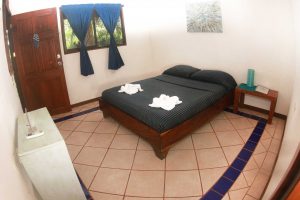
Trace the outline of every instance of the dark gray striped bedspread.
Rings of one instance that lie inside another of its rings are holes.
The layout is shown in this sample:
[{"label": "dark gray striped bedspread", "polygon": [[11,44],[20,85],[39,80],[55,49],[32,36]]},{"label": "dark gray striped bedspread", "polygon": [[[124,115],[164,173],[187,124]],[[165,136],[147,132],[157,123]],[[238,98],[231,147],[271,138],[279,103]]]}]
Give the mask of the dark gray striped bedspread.
[{"label": "dark gray striped bedspread", "polygon": [[[137,119],[143,122],[157,131],[162,132],[174,127],[198,113],[214,103],[226,93],[226,89],[221,85],[198,81],[173,76],[165,75],[161,75],[156,77],[134,82],[141,85],[141,86],[144,91],[131,95],[123,93],[119,93],[120,86],[105,90],[102,94],[102,99]],[[148,105],[151,104],[154,97],[159,97],[162,93],[171,96],[178,96],[182,103],[176,106],[171,111],[167,111],[160,108],[153,108]]]}]

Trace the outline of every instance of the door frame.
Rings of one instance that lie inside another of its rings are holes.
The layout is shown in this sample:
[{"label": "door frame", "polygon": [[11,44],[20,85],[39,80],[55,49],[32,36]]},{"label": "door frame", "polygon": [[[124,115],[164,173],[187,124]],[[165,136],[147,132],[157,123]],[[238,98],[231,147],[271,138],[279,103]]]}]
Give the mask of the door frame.
[{"label": "door frame", "polygon": [[21,105],[23,112],[25,111],[25,103],[21,88],[19,79],[18,74],[18,69],[15,58],[14,49],[14,44],[12,30],[12,25],[11,21],[12,15],[9,6],[9,0],[2,0],[3,27],[4,43],[6,55],[7,62],[9,70],[10,75],[13,77],[14,81],[16,84],[17,92],[18,92]]},{"label": "door frame", "polygon": [[290,193],[296,185],[300,178],[300,147],[298,144],[298,147],[293,159],[289,166],[287,171],[285,175],[283,180],[281,180],[281,181],[275,190],[270,199],[272,200],[276,200],[283,199],[287,198]]}]

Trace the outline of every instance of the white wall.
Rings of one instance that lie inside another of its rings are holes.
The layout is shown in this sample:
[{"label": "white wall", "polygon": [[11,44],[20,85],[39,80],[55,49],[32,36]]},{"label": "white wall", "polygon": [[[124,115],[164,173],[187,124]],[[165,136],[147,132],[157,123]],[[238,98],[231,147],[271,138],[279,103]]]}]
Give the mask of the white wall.
[{"label": "white wall", "polygon": [[[223,20],[223,33],[186,33],[185,0],[114,0],[123,4],[127,42],[127,46],[118,47],[126,65],[117,71],[111,71],[107,69],[108,49],[88,51],[95,70],[95,75],[84,77],[80,75],[79,66],[79,53],[63,55],[65,72],[70,98],[72,104],[99,96],[104,89],[129,81],[143,78],[160,72],[167,67],[181,63],[189,64],[201,68],[210,68],[223,70],[232,74],[238,82],[245,82],[247,69],[251,67],[256,70],[255,82],[279,91],[279,97],[276,112],[287,114],[291,95],[292,79],[294,72],[294,51],[292,30],[291,9],[289,3],[285,0],[221,0]],[[10,2],[12,13],[16,14],[33,10],[58,6],[65,4],[85,2],[86,1],[56,0],[51,1],[43,0],[38,1],[30,0],[14,0]],[[264,108],[268,108],[269,102],[255,99],[247,98],[246,104],[251,100],[251,104]],[[104,2],[102,1],[92,0],[88,2]]]},{"label": "white wall", "polygon": [[[35,198],[30,184],[19,165],[16,155],[16,119],[18,114],[22,112],[18,95],[14,84],[9,74],[7,64],[4,44],[3,31],[2,8],[1,6],[0,21],[0,81],[0,136],[1,134],[0,143],[0,199],[11,200],[23,199],[30,200],[34,200]],[[2,0],[1,5],[2,7]]]},{"label": "white wall", "polygon": [[[292,79],[294,72],[294,58],[293,35],[291,9],[289,3],[285,0],[221,0],[221,4],[223,21],[223,33],[187,33],[186,28],[186,24],[185,1],[179,0],[172,0],[164,1],[156,0],[158,6],[155,10],[155,14],[152,17],[151,37],[153,48],[155,66],[160,66],[161,68],[179,63],[186,63],[201,68],[218,69],[226,71],[232,74],[239,83],[246,81],[247,68],[254,68],[256,72],[255,79],[255,83],[279,90],[279,97],[276,112],[287,114],[290,100],[292,84]],[[263,101],[252,101],[252,105],[258,105],[264,108],[269,104]]]},{"label": "white wall", "polygon": [[300,31],[300,0],[292,0],[293,4],[293,8],[295,27],[296,49],[296,69],[295,80],[293,90],[293,94],[292,98],[285,131],[281,149],[279,155],[274,171],[267,189],[263,199],[269,199],[282,179],[287,172],[286,171],[291,163],[292,160],[296,152],[299,147],[300,137],[299,133],[300,129],[300,123],[299,125],[300,119],[300,41],[299,37]]}]

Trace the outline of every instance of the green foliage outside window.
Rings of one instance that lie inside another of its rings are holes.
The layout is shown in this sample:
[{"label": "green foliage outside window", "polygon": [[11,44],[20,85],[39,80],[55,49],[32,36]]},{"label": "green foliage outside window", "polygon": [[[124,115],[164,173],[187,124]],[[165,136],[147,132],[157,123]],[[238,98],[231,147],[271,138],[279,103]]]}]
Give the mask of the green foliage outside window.
[{"label": "green foliage outside window", "polygon": [[[87,33],[85,40],[85,45],[88,47],[96,47],[101,48],[108,47],[110,43],[110,36],[105,27],[102,21],[98,16],[94,16],[92,20],[91,19],[91,24]],[[63,24],[65,39],[65,46],[67,50],[78,49],[80,46],[80,42],[74,33],[67,19],[63,19]],[[122,25],[121,21],[120,17],[114,32],[114,37],[117,44],[118,45],[124,45],[125,43],[125,39],[123,35]]]}]

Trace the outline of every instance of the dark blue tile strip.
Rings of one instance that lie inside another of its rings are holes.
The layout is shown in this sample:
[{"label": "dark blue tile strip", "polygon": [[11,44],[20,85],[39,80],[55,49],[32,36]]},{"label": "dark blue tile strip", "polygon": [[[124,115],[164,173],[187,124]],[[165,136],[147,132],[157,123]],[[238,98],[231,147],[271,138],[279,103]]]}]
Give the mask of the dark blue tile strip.
[{"label": "dark blue tile strip", "polygon": [[80,183],[82,189],[85,195],[86,199],[87,200],[93,200],[93,199],[90,193],[82,181],[80,177],[76,171],[76,174]]},{"label": "dark blue tile strip", "polygon": [[[238,113],[236,113],[240,115],[251,119],[257,120],[258,122],[251,135],[241,151],[240,151],[238,155],[232,163],[220,178],[212,187],[207,193],[202,196],[201,200],[221,200],[223,197],[234,183],[239,176],[242,171],[251,157],[253,152],[255,149],[260,139],[266,125],[267,120],[250,114],[239,112]],[[223,110],[230,112],[233,112],[232,109],[227,108]]]},{"label": "dark blue tile strip", "polygon": [[93,108],[83,111],[69,115],[61,118],[55,119],[54,120],[55,123],[61,122],[72,118],[76,117],[92,112],[96,111],[100,109],[99,107],[94,107],[96,108]]}]

